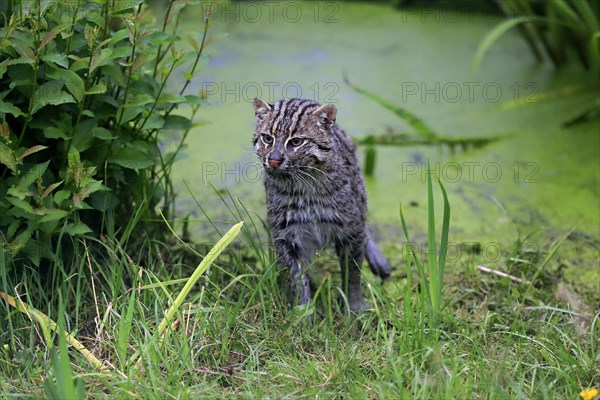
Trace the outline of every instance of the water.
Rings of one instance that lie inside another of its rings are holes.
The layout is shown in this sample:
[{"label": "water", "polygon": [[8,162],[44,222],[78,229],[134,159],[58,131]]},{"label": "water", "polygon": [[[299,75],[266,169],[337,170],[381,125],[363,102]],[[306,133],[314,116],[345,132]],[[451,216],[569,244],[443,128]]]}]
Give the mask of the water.
[{"label": "water", "polygon": [[[410,128],[389,111],[352,91],[342,80],[345,74],[353,84],[367,89],[417,114],[440,134],[452,136],[484,136],[507,135],[507,138],[480,149],[460,151],[428,147],[378,147],[376,175],[366,180],[369,197],[369,217],[387,254],[397,266],[400,262],[402,242],[398,208],[402,202],[411,233],[417,241],[425,240],[426,226],[425,162],[429,160],[447,188],[452,209],[450,242],[480,242],[488,252],[483,259],[492,267],[501,265],[515,238],[536,232],[530,240],[531,248],[545,248],[560,235],[574,228],[580,241],[568,241],[561,251],[576,267],[570,269],[573,277],[597,278],[600,229],[599,188],[600,120],[567,129],[560,126],[594,101],[600,93],[598,80],[576,66],[557,71],[549,64],[538,64],[517,32],[509,32],[491,50],[475,73],[471,73],[471,60],[482,37],[500,21],[499,17],[482,16],[473,11],[398,11],[381,4],[353,3],[239,3],[216,10],[210,33],[228,32],[229,36],[208,48],[212,60],[195,81],[192,90],[207,89],[209,102],[199,115],[210,123],[191,132],[185,158],[175,166],[175,179],[181,188],[180,209],[203,218],[181,182],[185,180],[196,197],[207,208],[212,218],[228,220],[226,209],[207,182],[238,197],[252,213],[265,216],[263,188],[250,141],[255,124],[251,100],[256,96],[272,102],[282,97],[306,97],[338,106],[338,123],[350,134],[357,137],[389,131],[410,132]],[[200,15],[189,12],[184,23],[188,30],[201,30]],[[200,233],[208,224],[198,223],[193,228]]]}]

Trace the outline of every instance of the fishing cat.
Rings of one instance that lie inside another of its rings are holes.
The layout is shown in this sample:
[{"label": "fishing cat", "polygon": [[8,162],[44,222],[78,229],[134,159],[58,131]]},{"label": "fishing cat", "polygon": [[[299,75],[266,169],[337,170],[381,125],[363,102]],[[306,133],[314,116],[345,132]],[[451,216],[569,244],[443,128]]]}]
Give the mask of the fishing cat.
[{"label": "fishing cat", "polygon": [[390,266],[377,246],[370,237],[366,227],[367,197],[357,159],[355,146],[350,138],[336,123],[336,107],[330,103],[322,105],[314,101],[294,98],[280,100],[271,105],[257,98],[253,102],[256,118],[256,131],[253,138],[254,148],[265,169],[264,182],[266,191],[267,219],[278,260],[287,270],[287,280],[290,305],[307,304],[311,301],[307,272],[317,252],[329,245],[334,247],[340,261],[343,285],[350,310],[356,311],[368,308],[361,295],[361,266],[365,257],[374,273],[384,278],[390,276]]}]

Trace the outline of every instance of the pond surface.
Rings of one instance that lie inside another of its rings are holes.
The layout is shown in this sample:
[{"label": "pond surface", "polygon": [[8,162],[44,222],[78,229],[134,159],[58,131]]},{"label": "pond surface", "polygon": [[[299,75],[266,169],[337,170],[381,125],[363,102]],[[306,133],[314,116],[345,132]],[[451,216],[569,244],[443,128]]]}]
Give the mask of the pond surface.
[{"label": "pond surface", "polygon": [[[410,133],[410,127],[396,116],[348,87],[342,78],[345,74],[351,82],[415,113],[440,134],[451,136],[508,136],[481,149],[452,151],[436,147],[378,147],[375,175],[366,180],[369,197],[369,218],[383,247],[397,267],[401,263],[400,243],[405,241],[401,233],[398,206],[402,202],[413,240],[426,240],[426,206],[425,162],[429,160],[447,188],[452,209],[450,242],[479,242],[488,254],[484,259],[492,267],[501,267],[514,240],[532,234],[529,247],[547,249],[556,238],[574,228],[576,234],[561,248],[554,267],[567,258],[568,276],[598,283],[600,222],[599,196],[600,120],[565,129],[560,125],[578,114],[599,96],[599,81],[575,65],[556,72],[550,64],[538,64],[516,31],[507,33],[491,49],[474,75],[470,73],[473,55],[484,35],[501,20],[497,17],[480,15],[474,11],[416,10],[397,11],[385,5],[362,3],[243,3],[217,8],[210,30],[212,35],[226,31],[229,36],[210,46],[211,61],[197,77],[193,90],[206,89],[209,101],[198,116],[210,123],[191,131],[185,157],[175,165],[175,179],[181,189],[179,211],[191,212],[192,218],[204,219],[184,185],[183,179],[213,219],[231,220],[223,203],[207,182],[238,197],[250,212],[264,217],[264,191],[250,140],[254,130],[254,114],[250,101],[257,96],[271,102],[283,97],[304,97],[337,105],[337,122],[354,137],[391,131]],[[186,13],[185,27],[191,30],[202,30],[201,13]],[[209,224],[198,222],[191,229],[201,233]]]}]

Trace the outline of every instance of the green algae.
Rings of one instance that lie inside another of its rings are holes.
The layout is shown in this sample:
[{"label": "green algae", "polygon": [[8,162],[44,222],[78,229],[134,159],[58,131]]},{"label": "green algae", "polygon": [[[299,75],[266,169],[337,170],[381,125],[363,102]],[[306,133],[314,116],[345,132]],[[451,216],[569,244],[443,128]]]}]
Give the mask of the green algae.
[{"label": "green algae", "polygon": [[[216,10],[211,28],[213,34],[228,32],[229,36],[210,48],[211,60],[193,84],[192,91],[207,90],[207,103],[202,117],[211,123],[193,130],[188,139],[187,157],[176,164],[173,179],[186,182],[213,219],[230,219],[224,205],[208,183],[239,198],[251,213],[264,216],[263,186],[250,142],[255,120],[250,102],[255,95],[271,102],[282,97],[303,96],[338,106],[338,123],[355,138],[409,130],[408,126],[394,114],[356,93],[344,83],[344,73],[354,83],[398,104],[422,118],[433,130],[448,137],[506,137],[481,148],[454,151],[438,147],[378,147],[374,176],[365,180],[369,194],[370,221],[394,265],[400,266],[403,257],[398,204],[410,205],[404,213],[417,241],[425,237],[426,215],[425,165],[428,159],[446,187],[453,212],[450,239],[460,250],[466,242],[499,252],[499,256],[457,257],[454,264],[482,262],[493,268],[502,268],[516,238],[535,232],[530,245],[545,252],[555,238],[575,227],[578,239],[568,240],[559,251],[552,269],[567,260],[566,277],[598,289],[600,278],[599,252],[600,222],[599,196],[600,120],[565,128],[561,126],[594,102],[600,89],[597,78],[574,66],[555,71],[551,66],[538,64],[517,32],[508,32],[489,52],[474,77],[468,74],[479,39],[500,20],[472,13],[446,18],[414,10],[400,12],[381,4],[339,3],[316,18],[313,3],[299,3],[303,14],[297,21],[280,12],[251,19],[238,3],[237,14]],[[203,219],[182,183],[179,208]],[[183,24],[191,30],[202,28],[190,12]],[[206,223],[191,228],[202,231]],[[333,21],[324,21],[327,14]]]}]

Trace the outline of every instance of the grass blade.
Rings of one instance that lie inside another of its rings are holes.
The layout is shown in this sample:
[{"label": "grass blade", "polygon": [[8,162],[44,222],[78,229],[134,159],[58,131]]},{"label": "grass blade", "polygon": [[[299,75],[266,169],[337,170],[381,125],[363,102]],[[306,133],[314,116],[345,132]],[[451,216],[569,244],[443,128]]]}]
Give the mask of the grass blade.
[{"label": "grass blade", "polygon": [[[37,309],[5,293],[0,291],[0,297],[6,301],[13,307],[30,318],[36,320],[43,330],[49,329],[64,337],[67,343],[72,346],[78,351],[93,365],[101,371],[106,372],[110,370],[103,362],[98,359],[76,339],[62,328],[45,314]],[[44,335],[47,342],[48,347],[52,347],[52,340],[46,332]],[[123,374],[117,370],[123,377]]]},{"label": "grass blade", "polygon": [[432,172],[428,161],[427,168],[427,177],[428,199],[428,235],[427,258],[429,274],[429,285],[432,305],[434,310],[439,310],[438,279],[438,272],[436,266],[436,253],[435,230],[435,215],[432,182]]},{"label": "grass blade", "polygon": [[596,71],[600,70],[600,31],[593,34],[590,38],[588,44],[588,54],[591,68]]},{"label": "grass blade", "polygon": [[[407,241],[409,248],[410,253],[414,260],[418,270],[420,280],[421,288],[421,292],[425,294],[425,299],[427,304],[431,304],[431,299],[423,265],[417,256],[413,248],[412,247],[410,238],[401,205],[400,206],[400,214],[401,222],[405,237]],[[407,271],[408,274],[411,271]]]},{"label": "grass blade", "polygon": [[[565,20],[576,29],[583,30],[583,24],[576,12],[563,0],[554,0],[549,3],[549,7],[551,7],[559,13],[558,17]],[[585,0],[579,0],[575,2],[585,2]]]},{"label": "grass blade", "polygon": [[449,228],[450,216],[450,205],[448,200],[447,193],[441,181],[437,181],[442,192],[444,205],[443,214],[443,219],[441,236],[440,247],[440,252],[438,262],[439,283],[440,293],[441,298],[441,289],[443,286],[443,280],[445,269],[445,264],[447,255],[448,245]]},{"label": "grass blade", "polygon": [[352,85],[346,77],[344,77],[345,82],[356,92],[369,98],[398,116],[414,129],[419,135],[431,140],[434,141],[438,138],[438,135],[421,119],[407,110],[392,103],[365,89]]},{"label": "grass blade", "polygon": [[521,17],[504,21],[487,33],[480,43],[473,59],[470,75],[473,76],[481,63],[482,59],[499,38],[509,30],[518,25],[523,23],[536,21],[539,18],[531,17]]},{"label": "grass blade", "polygon": [[[44,384],[47,396],[51,400],[74,399],[81,399],[85,398],[84,386],[81,380],[74,377],[72,368],[70,363],[66,340],[64,335],[58,335],[58,352],[56,348],[50,348],[51,357],[51,361],[53,376],[47,377]],[[64,331],[65,329],[64,313],[60,311],[57,325]],[[62,305],[61,310],[65,310]]]},{"label": "grass blade", "polygon": [[[155,337],[159,337],[163,335],[168,325],[173,319],[179,310],[188,294],[202,275],[216,259],[220,254],[238,235],[243,225],[243,220],[230,228],[228,232],[216,243],[190,276],[181,291],[175,299],[172,305],[166,313],[157,330]],[[131,364],[139,357],[140,353],[138,350],[130,359]],[[138,364],[141,360],[140,357]]]},{"label": "grass blade", "polygon": [[135,309],[136,301],[136,290],[131,290],[130,296],[126,312],[124,316],[119,320],[118,329],[117,346],[117,355],[122,367],[125,365],[128,345],[129,342],[131,329],[132,325],[133,313]]},{"label": "grass blade", "polygon": [[597,18],[588,1],[583,0],[581,1],[574,1],[572,2],[578,13],[585,22],[589,29],[596,32],[600,31],[600,25]]},{"label": "grass blade", "polygon": [[157,334],[162,335],[168,324],[173,318],[189,293],[200,277],[208,268],[220,254],[238,235],[243,225],[243,221],[233,226],[215,245],[197,267],[188,280],[170,308],[161,322]]}]

